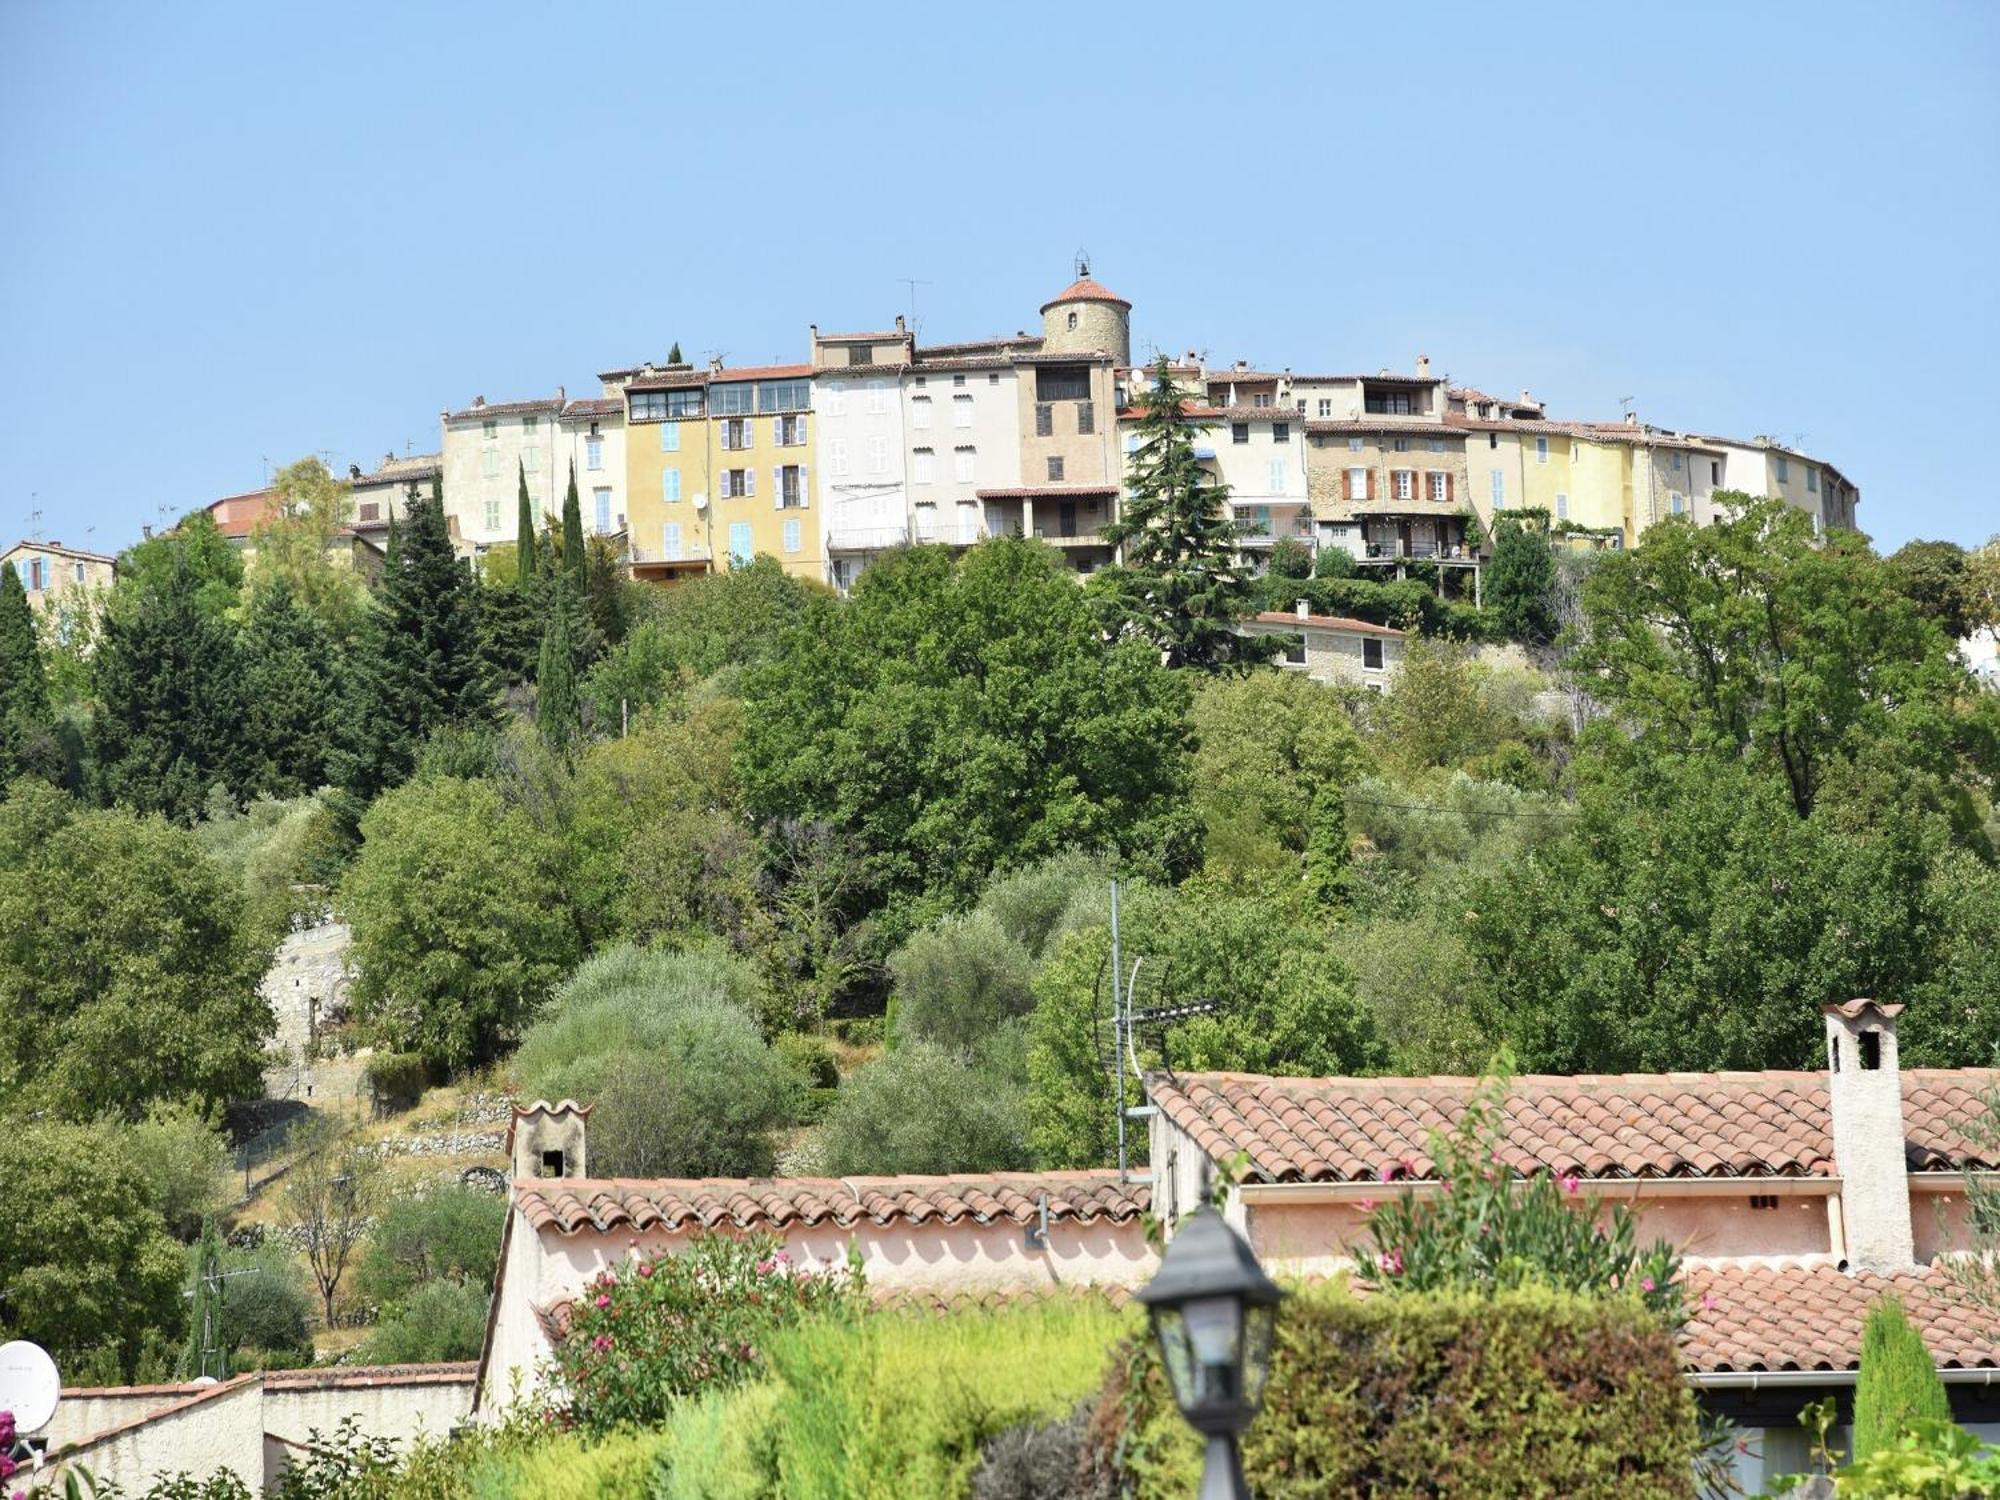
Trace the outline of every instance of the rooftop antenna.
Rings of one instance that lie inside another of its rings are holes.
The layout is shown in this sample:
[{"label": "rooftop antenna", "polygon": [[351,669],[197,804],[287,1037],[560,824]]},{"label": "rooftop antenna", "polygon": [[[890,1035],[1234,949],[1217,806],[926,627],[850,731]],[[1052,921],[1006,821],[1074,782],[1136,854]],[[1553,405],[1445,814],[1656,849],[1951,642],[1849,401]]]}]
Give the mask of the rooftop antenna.
[{"label": "rooftop antenna", "polygon": [[38,503],[38,491],[32,491],[31,496],[31,508],[29,513],[30,533],[30,539],[38,543],[42,540],[42,531],[41,522],[43,513]]},{"label": "rooftop antenna", "polygon": [[1624,415],[1629,418],[1633,413],[1635,406],[1635,398],[1631,396],[1619,398],[1619,404]]},{"label": "rooftop antenna", "polygon": [[271,465],[268,456],[260,455],[260,459],[263,469],[263,484],[268,485],[270,481],[271,471]]},{"label": "rooftop antenna", "polygon": [[911,277],[896,278],[907,287],[909,298],[909,316],[911,331],[915,332],[919,325],[916,287],[934,284],[931,280]]}]

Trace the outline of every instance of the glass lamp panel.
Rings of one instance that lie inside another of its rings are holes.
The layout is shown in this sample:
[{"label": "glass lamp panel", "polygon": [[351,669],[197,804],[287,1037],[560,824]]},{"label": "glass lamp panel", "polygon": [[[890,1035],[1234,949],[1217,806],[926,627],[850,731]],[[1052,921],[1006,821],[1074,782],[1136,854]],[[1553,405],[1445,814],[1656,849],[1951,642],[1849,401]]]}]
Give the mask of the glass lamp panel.
[{"label": "glass lamp panel", "polygon": [[1163,1306],[1153,1308],[1153,1326],[1176,1402],[1183,1412],[1191,1412],[1199,1399],[1195,1360],[1187,1328],[1179,1306]]},{"label": "glass lamp panel", "polygon": [[1243,1401],[1247,1410],[1254,1413],[1261,1407],[1270,1369],[1275,1324],[1276,1306],[1269,1304],[1247,1307],[1245,1319],[1243,1367]]},{"label": "glass lamp panel", "polygon": [[1242,1328],[1243,1305],[1233,1295],[1191,1299],[1183,1305],[1182,1311],[1197,1362],[1209,1366],[1232,1363],[1236,1360]]}]

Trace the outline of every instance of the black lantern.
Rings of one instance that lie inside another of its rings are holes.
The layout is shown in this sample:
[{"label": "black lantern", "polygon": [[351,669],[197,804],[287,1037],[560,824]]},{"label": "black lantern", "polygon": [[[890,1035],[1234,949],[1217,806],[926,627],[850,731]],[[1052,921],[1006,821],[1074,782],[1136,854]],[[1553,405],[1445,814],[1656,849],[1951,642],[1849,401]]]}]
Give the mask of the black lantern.
[{"label": "black lantern", "polygon": [[1269,1370],[1276,1311],[1284,1293],[1264,1272],[1249,1244],[1211,1207],[1203,1207],[1180,1226],[1168,1246],[1158,1273],[1138,1297],[1148,1308],[1177,1403],[1188,1422],[1207,1439],[1207,1452],[1199,1500],[1249,1500],[1235,1441],[1260,1409]]}]

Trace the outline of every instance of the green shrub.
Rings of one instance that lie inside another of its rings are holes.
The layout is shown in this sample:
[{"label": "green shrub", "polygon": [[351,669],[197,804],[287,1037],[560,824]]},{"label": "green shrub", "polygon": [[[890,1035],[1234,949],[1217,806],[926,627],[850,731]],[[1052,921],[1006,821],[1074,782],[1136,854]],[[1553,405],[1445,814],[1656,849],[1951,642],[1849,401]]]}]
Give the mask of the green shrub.
[{"label": "green shrub", "polygon": [[[1893,1440],[1832,1474],[1837,1494],[1844,1500],[1964,1500],[1968,1497],[2000,1497],[2000,1451],[1949,1421],[1917,1418]],[[1781,1476],[1773,1480],[1764,1493],[1771,1496],[1790,1495],[1810,1476]]]},{"label": "green shrub", "polygon": [[370,1363],[388,1364],[476,1359],[482,1348],[489,1293],[479,1284],[435,1279],[419,1286],[382,1319],[366,1344]]},{"label": "green shrub", "polygon": [[833,1175],[974,1172],[1017,1169],[1028,1164],[1019,1089],[975,1065],[966,1054],[914,1040],[849,1077],[822,1126],[826,1171]]},{"label": "green shrub", "polygon": [[830,1090],[838,1087],[839,1079],[837,1064],[833,1052],[822,1039],[800,1032],[784,1032],[773,1041],[774,1048],[795,1071],[804,1085],[813,1090]]},{"label": "green shrub", "polygon": [[1895,1448],[1914,1422],[1930,1420],[1950,1424],[1951,1414],[1948,1398],[1931,1354],[1897,1298],[1887,1294],[1872,1305],[1864,1322],[1859,1372],[1854,1399],[1853,1458],[1860,1463],[1878,1451]]},{"label": "green shrub", "polygon": [[1313,575],[1314,559],[1311,548],[1297,537],[1280,537],[1274,544],[1269,558],[1268,569],[1270,575],[1278,578],[1303,579]]},{"label": "green shrub", "polygon": [[438,1186],[415,1196],[392,1200],[376,1219],[357,1269],[357,1286],[366,1299],[386,1307],[396,1304],[426,1283],[443,1279],[471,1283],[483,1292],[492,1290],[506,1205],[503,1197],[466,1186]]},{"label": "green shrub", "polygon": [[1327,580],[1352,579],[1358,572],[1358,566],[1352,554],[1342,547],[1323,547],[1314,558],[1313,575],[1316,579]]},{"label": "green shrub", "polygon": [[1072,849],[1049,857],[1032,865],[995,878],[978,898],[977,910],[994,918],[1002,928],[1033,956],[1042,958],[1079,892],[1103,892],[1112,873],[1109,864],[1100,856]]},{"label": "green shrub", "polygon": [[413,1108],[421,1099],[429,1080],[429,1070],[422,1055],[410,1052],[383,1052],[371,1055],[366,1064],[364,1072],[374,1110],[378,1115]]},{"label": "green shrub", "polygon": [[[1458,1293],[1356,1298],[1342,1281],[1292,1297],[1280,1311],[1264,1410],[1244,1436],[1243,1457],[1249,1488],[1262,1500],[1313,1500],[1332,1495],[1449,1495],[1467,1500],[1565,1496],[1692,1498],[1699,1439],[1696,1403],[1682,1379],[1674,1337],[1637,1299],[1590,1299],[1535,1286],[1484,1298]],[[1149,1340],[1139,1344],[1099,1399],[1093,1431],[1100,1460],[1124,1471],[1136,1500],[1161,1500],[1192,1493],[1201,1458],[1199,1442],[1177,1413]]]},{"label": "green shrub", "polygon": [[232,1198],[232,1159],[227,1140],[199,1109],[188,1103],[154,1103],[143,1119],[129,1125],[107,1120],[104,1125],[106,1147],[124,1155],[150,1187],[157,1208],[175,1236],[189,1242],[199,1233],[203,1216],[221,1210]]},{"label": "green shrub", "polygon": [[1032,953],[989,914],[976,912],[952,918],[912,935],[889,959],[897,999],[895,1041],[926,1040],[948,1048],[971,1047],[1005,1021],[1032,1010]]},{"label": "green shrub", "polygon": [[297,1259],[281,1245],[274,1242],[249,1251],[225,1250],[221,1260],[223,1272],[249,1272],[226,1276],[221,1316],[222,1346],[235,1351],[236,1367],[285,1368],[310,1358],[313,1349],[308,1324],[315,1311],[314,1300],[303,1281]]}]

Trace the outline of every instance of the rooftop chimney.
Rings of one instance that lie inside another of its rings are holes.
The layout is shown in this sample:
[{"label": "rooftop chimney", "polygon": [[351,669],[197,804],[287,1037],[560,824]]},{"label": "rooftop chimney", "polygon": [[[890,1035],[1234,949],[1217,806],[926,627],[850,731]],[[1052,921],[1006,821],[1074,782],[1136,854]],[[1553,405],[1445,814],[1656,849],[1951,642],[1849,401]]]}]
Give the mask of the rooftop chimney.
[{"label": "rooftop chimney", "polygon": [[486,398],[482,395],[476,395],[472,404],[474,408],[483,408],[486,404]]},{"label": "rooftop chimney", "polygon": [[1301,598],[1295,602],[1295,613],[1299,619],[1310,619],[1310,606],[1308,600]]},{"label": "rooftop chimney", "polygon": [[1886,1273],[1911,1269],[1915,1261],[1896,1027],[1903,1006],[1864,998],[1823,1007],[1828,1049],[1828,1085],[1835,1166],[1841,1179],[1840,1204],[1847,1270]]},{"label": "rooftop chimney", "polygon": [[1415,372],[1418,379],[1430,379],[1430,362],[1427,354],[1420,353],[1416,358]]},{"label": "rooftop chimney", "polygon": [[1520,396],[1520,404],[1525,405],[1535,405],[1529,389],[1524,387],[1521,391]]},{"label": "rooftop chimney", "polygon": [[713,354],[708,361],[708,366],[710,374],[719,374],[723,368],[722,356]]},{"label": "rooftop chimney", "polygon": [[1627,426],[1637,428],[1640,424],[1638,415],[1635,410],[1626,412],[1625,421]]},{"label": "rooftop chimney", "polygon": [[559,405],[566,404],[566,387],[559,384],[557,391],[557,402]]},{"label": "rooftop chimney", "polygon": [[582,1178],[587,1176],[587,1117],[593,1106],[581,1106],[566,1098],[556,1105],[540,1099],[525,1107],[515,1103],[506,1141],[513,1178]]},{"label": "rooftop chimney", "polygon": [[903,315],[899,314],[895,318],[895,329],[899,334],[906,331],[905,319]]},{"label": "rooftop chimney", "polygon": [[361,477],[361,470],[358,463],[350,463],[348,469],[350,481],[358,481]]}]

